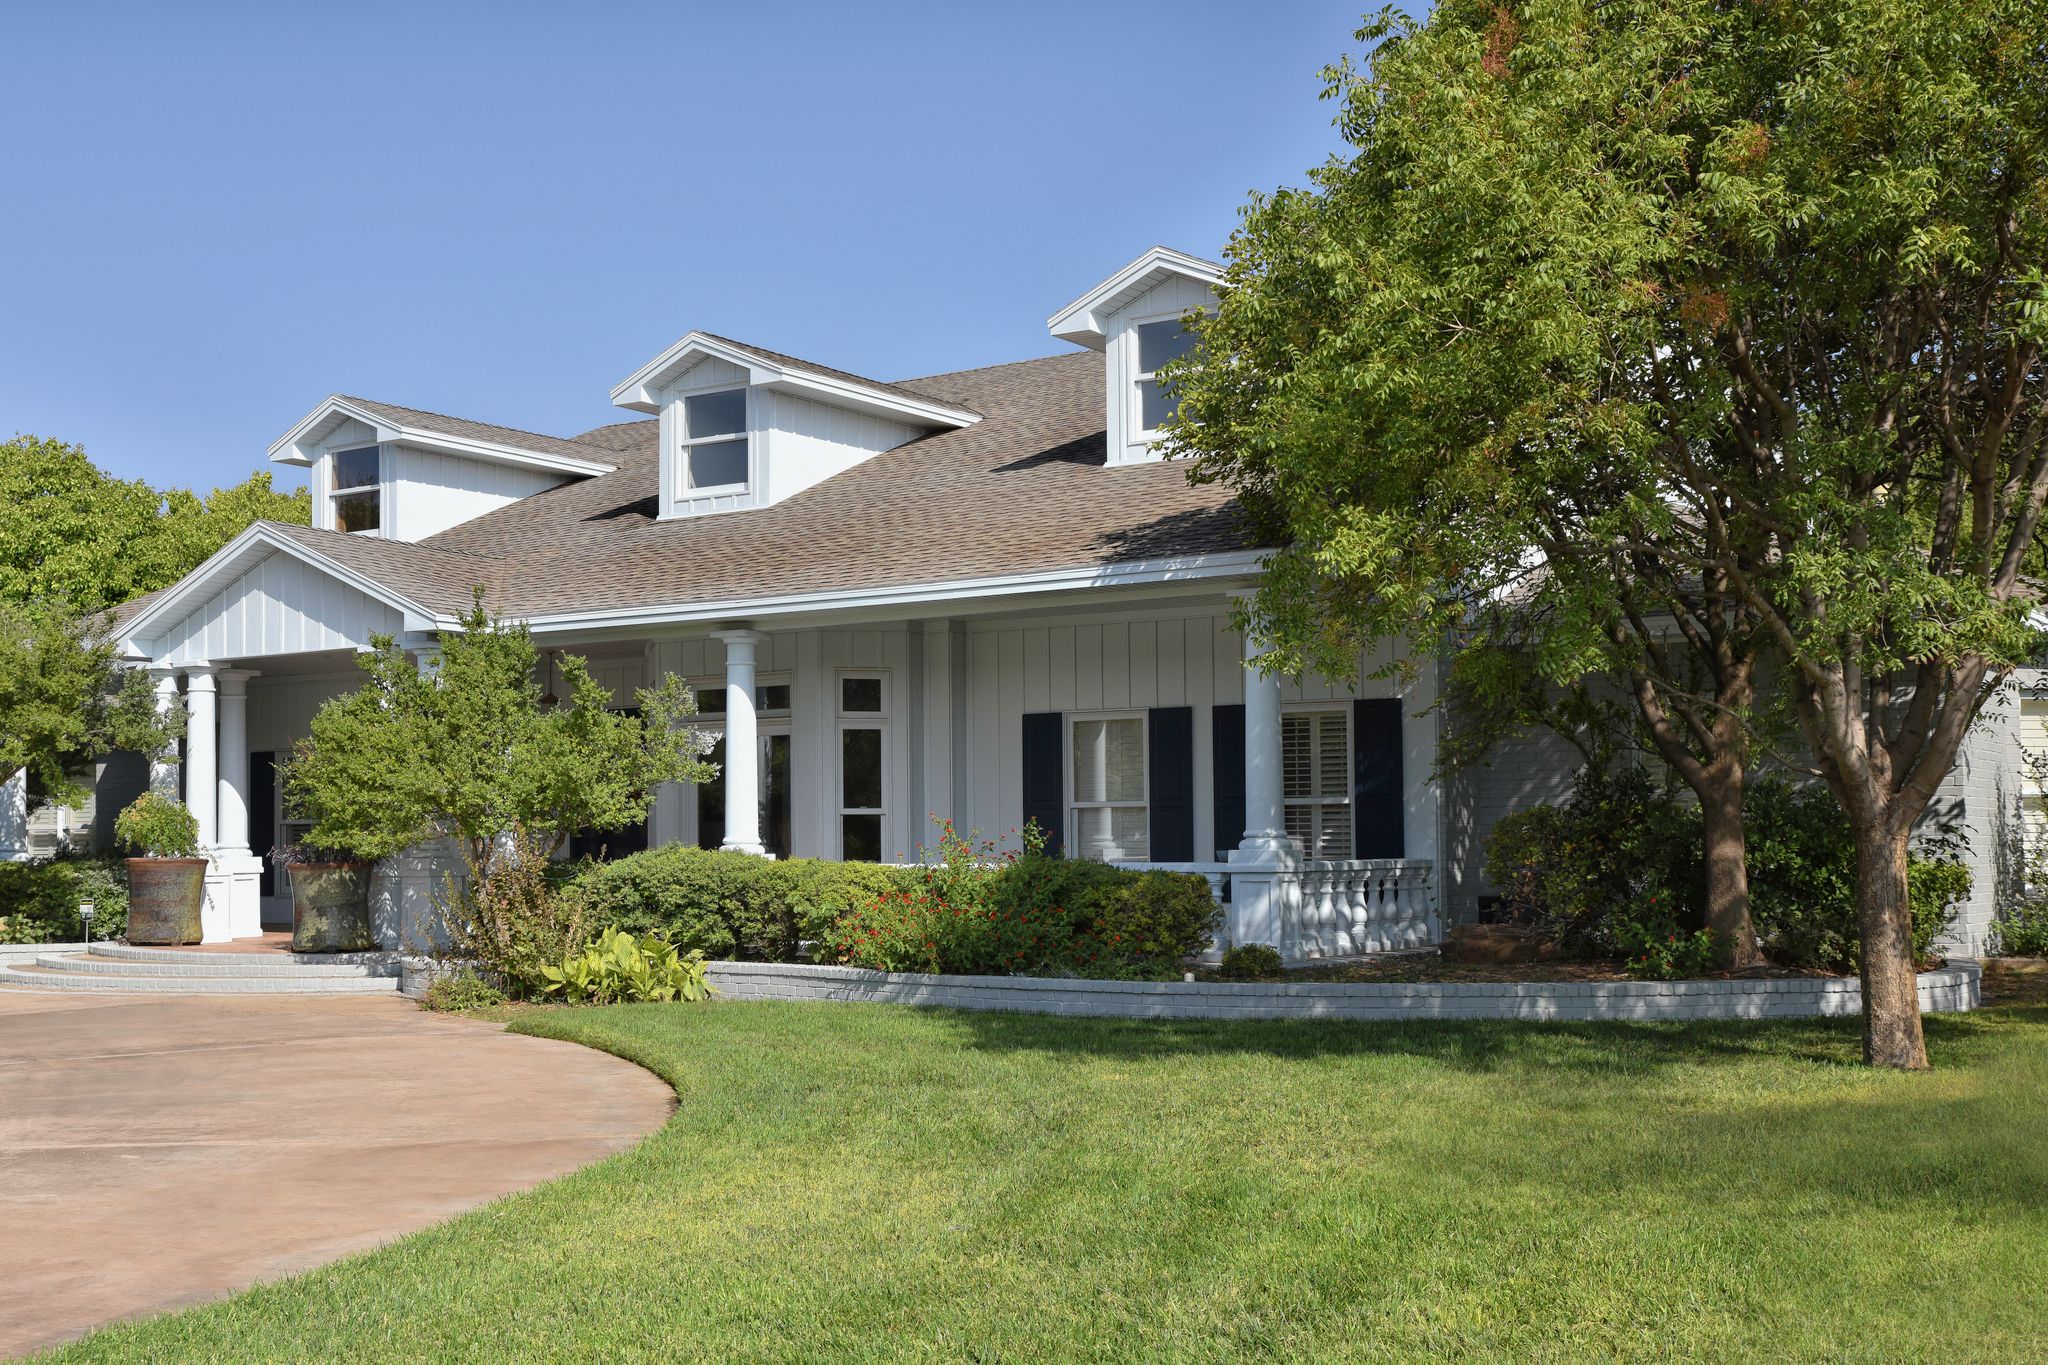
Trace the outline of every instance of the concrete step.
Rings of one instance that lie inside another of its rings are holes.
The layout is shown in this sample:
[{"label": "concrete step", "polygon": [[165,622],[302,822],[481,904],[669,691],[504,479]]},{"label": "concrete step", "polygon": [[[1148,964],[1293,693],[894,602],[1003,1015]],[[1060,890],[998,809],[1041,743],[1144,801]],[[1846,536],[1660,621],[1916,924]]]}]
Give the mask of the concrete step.
[{"label": "concrete step", "polygon": [[345,978],[398,975],[397,964],[340,963],[272,958],[263,955],[211,954],[213,961],[148,961],[125,958],[109,958],[95,953],[90,955],[58,954],[39,955],[32,965],[49,970],[107,975],[149,975],[213,977]]},{"label": "concrete step", "polygon": [[233,953],[199,949],[139,946],[116,942],[99,942],[92,945],[89,952],[95,958],[157,964],[178,962],[211,965],[227,961],[249,961],[314,965],[357,965],[395,967],[399,954],[387,951],[298,955],[266,952]]},{"label": "concrete step", "polygon": [[199,976],[146,973],[110,975],[17,964],[0,971],[0,989],[95,993],[189,994],[394,994],[400,985],[398,976],[371,975],[350,977],[253,975],[231,976]]}]

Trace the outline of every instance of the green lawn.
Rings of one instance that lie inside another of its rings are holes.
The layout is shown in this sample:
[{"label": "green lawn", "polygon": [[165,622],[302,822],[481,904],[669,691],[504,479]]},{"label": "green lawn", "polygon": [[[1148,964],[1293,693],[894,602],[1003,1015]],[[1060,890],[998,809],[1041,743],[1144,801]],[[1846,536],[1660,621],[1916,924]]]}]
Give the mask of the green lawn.
[{"label": "green lawn", "polygon": [[539,1012],[515,1027],[602,1047],[651,1066],[681,1092],[676,1119],[636,1151],[380,1250],[206,1307],[100,1333],[54,1358],[126,1360],[899,1360],[1565,1359],[2038,1360],[2048,1357],[2048,1008],[2030,1005],[1929,1023],[1937,1072],[1881,1075],[1855,1066],[1856,1025],[1159,1024],[920,1012],[885,1006],[726,1004]]}]

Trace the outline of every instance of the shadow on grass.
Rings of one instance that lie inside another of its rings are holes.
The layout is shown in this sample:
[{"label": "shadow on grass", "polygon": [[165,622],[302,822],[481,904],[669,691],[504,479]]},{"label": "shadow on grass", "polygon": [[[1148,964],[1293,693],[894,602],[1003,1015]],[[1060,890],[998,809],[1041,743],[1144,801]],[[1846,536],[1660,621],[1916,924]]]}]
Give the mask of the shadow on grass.
[{"label": "shadow on grass", "polygon": [[[946,1010],[979,1049],[1069,1053],[1133,1061],[1170,1055],[1251,1054],[1302,1060],[1341,1056],[1409,1056],[1470,1072],[1490,1073],[1529,1068],[1608,1074],[1761,1059],[1830,1066],[1861,1065],[1861,1023],[1858,1017],[1719,1021],[1597,1021],[1424,1020],[1392,1022],[1336,1020],[1142,1020]],[[1928,1016],[1925,1023],[1934,1066],[1965,1063],[2003,1030],[2017,1024],[2048,1026],[2048,1006],[1965,1015]]]}]

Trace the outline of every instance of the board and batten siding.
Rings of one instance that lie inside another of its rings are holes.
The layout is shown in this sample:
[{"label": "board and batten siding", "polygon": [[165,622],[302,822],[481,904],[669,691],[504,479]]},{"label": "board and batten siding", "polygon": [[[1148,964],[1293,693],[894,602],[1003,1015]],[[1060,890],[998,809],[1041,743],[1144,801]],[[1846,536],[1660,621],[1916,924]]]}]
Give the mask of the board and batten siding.
[{"label": "board and batten siding", "polygon": [[274,553],[241,574],[187,616],[157,632],[152,644],[157,661],[184,664],[284,654],[367,647],[373,634],[399,632],[404,625],[400,612],[285,553]]},{"label": "board and batten siding", "polygon": [[564,482],[562,475],[458,457],[398,444],[384,446],[384,487],[387,491],[382,528],[388,537],[413,543]]},{"label": "board and batten siding", "polygon": [[1123,306],[1110,318],[1110,329],[1104,349],[1107,396],[1108,459],[1111,464],[1148,462],[1158,458],[1153,443],[1133,438],[1136,419],[1130,407],[1137,370],[1137,345],[1134,327],[1139,323],[1180,316],[1194,309],[1214,306],[1214,291],[1201,282],[1178,275],[1165,280]]}]

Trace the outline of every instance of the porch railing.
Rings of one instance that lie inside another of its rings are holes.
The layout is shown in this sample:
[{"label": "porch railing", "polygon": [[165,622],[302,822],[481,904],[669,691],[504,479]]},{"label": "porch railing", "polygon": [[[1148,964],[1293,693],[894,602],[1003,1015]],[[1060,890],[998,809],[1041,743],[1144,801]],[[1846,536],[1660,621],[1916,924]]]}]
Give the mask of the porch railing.
[{"label": "porch railing", "polygon": [[1288,895],[1282,917],[1282,956],[1292,959],[1340,958],[1426,947],[1441,941],[1431,879],[1434,865],[1428,860],[1383,859],[1379,860],[1308,860],[1300,866],[1296,894]]}]

